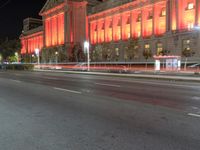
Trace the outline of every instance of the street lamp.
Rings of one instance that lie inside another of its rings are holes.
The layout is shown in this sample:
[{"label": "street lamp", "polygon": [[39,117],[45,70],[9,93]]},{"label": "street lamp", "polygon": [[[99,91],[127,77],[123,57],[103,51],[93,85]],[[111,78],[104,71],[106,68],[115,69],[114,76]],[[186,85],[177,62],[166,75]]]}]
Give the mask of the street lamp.
[{"label": "street lamp", "polygon": [[37,47],[35,50],[35,53],[38,59],[38,66],[40,64],[40,60],[39,49]]},{"label": "street lamp", "polygon": [[89,47],[89,43],[90,42],[86,41],[84,43],[84,50],[87,54],[87,70],[90,71],[90,58]]},{"label": "street lamp", "polygon": [[58,51],[55,52],[56,60],[56,66],[58,62]]},{"label": "street lamp", "polygon": [[15,52],[15,56],[17,59],[17,64],[19,61],[19,57],[18,52]]}]

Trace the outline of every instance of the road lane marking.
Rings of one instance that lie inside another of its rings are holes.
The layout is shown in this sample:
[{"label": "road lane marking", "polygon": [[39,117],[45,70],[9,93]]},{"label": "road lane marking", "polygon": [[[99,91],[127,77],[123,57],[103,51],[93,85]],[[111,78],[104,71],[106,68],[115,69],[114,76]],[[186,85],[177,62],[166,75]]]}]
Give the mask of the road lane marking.
[{"label": "road lane marking", "polygon": [[10,79],[10,80],[14,82],[20,83],[22,82],[18,80]]},{"label": "road lane marking", "polygon": [[68,92],[78,94],[82,94],[82,92],[71,90],[60,88],[55,87],[54,89],[56,90]]},{"label": "road lane marking", "polygon": [[200,114],[198,114],[188,113],[189,116],[191,116],[200,118]]},{"label": "road lane marking", "polygon": [[21,74],[14,74],[17,76],[24,76]]},{"label": "road lane marking", "polygon": [[97,85],[105,86],[116,87],[120,88],[122,86],[118,85],[110,84],[98,83],[94,83]]},{"label": "road lane marking", "polygon": [[193,100],[200,101],[200,97],[196,96],[193,96],[192,98]]},{"label": "road lane marking", "polygon": [[58,80],[58,78],[54,78],[46,77],[48,78],[43,78],[45,79],[54,80]]}]

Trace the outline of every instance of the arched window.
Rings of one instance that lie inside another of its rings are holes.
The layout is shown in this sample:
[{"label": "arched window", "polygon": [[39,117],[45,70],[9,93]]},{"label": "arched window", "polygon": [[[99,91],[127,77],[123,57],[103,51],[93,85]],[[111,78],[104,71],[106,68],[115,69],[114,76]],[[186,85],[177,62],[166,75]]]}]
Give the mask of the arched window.
[{"label": "arched window", "polygon": [[166,16],[166,8],[164,7],[163,9],[162,7],[161,14],[160,16],[162,17]]},{"label": "arched window", "polygon": [[187,8],[187,10],[191,10],[194,9],[194,3],[188,3]]},{"label": "arched window", "polygon": [[153,12],[151,11],[149,11],[149,14],[148,19],[153,19]]},{"label": "arched window", "polygon": [[163,55],[163,44],[160,42],[158,42],[156,46],[157,50],[157,55]]},{"label": "arched window", "polygon": [[141,22],[141,14],[142,13],[138,14],[137,21],[137,22]]}]

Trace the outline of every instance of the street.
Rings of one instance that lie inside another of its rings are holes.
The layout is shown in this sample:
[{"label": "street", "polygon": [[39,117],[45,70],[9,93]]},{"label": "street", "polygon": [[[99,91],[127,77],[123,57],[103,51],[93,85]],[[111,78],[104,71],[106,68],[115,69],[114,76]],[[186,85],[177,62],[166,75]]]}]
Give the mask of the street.
[{"label": "street", "polygon": [[62,73],[5,71],[0,73],[0,150],[200,150],[200,84],[196,82],[185,82],[169,80],[161,80],[129,78],[106,76],[73,74]]}]

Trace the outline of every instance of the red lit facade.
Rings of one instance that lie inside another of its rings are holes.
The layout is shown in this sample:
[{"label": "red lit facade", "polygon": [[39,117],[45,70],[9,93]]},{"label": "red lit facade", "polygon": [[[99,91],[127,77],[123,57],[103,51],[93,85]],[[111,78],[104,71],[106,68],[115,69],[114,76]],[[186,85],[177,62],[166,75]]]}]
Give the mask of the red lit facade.
[{"label": "red lit facade", "polygon": [[52,17],[50,17],[46,19],[45,20],[45,38],[46,36],[45,40],[46,46],[47,47],[53,46],[60,45],[64,44],[64,13],[61,13]]},{"label": "red lit facade", "polygon": [[37,32],[37,33],[25,36],[22,37],[21,40],[22,47],[21,52],[22,55],[27,54],[33,54],[35,53],[35,49],[37,49],[41,50],[43,47],[43,32]]},{"label": "red lit facade", "polygon": [[[126,55],[125,48],[128,47],[128,43],[129,39],[138,39],[140,57],[145,47],[151,49],[154,54],[158,54],[158,50],[168,50],[172,53],[181,55],[181,51],[183,48],[183,41],[189,39],[191,43],[197,43],[196,45],[200,50],[200,45],[196,42],[194,37],[199,37],[196,33],[196,27],[200,26],[200,0],[131,0],[111,1],[109,0],[100,2],[96,0],[78,0],[80,1],[72,0],[60,0],[56,1],[52,0],[48,0],[40,13],[43,23],[43,31],[38,33],[39,37],[35,36],[35,32],[33,35],[28,34],[21,37],[23,48],[22,46],[21,54],[32,53],[36,47],[49,49],[53,47],[61,47],[67,53],[66,57],[69,57],[72,53],[72,47],[77,44],[79,44],[83,47],[84,41],[89,40],[92,46],[93,46],[105,43],[110,43],[112,49],[116,50],[115,55],[119,53],[120,58],[116,60],[124,61]],[[89,4],[93,3],[93,5]]]},{"label": "red lit facade", "polygon": [[[200,5],[198,0],[156,0],[152,3],[151,1],[145,0],[141,1],[137,0],[136,1],[130,2],[126,4],[113,8],[111,8],[89,15],[90,35],[91,43],[93,44],[105,42],[124,40],[131,38],[137,38],[141,37],[144,38],[148,38],[153,35],[158,36],[164,35],[167,31],[167,26],[169,26],[171,31],[176,30],[192,29],[194,27],[200,24]],[[105,35],[105,41],[103,36]]]}]

